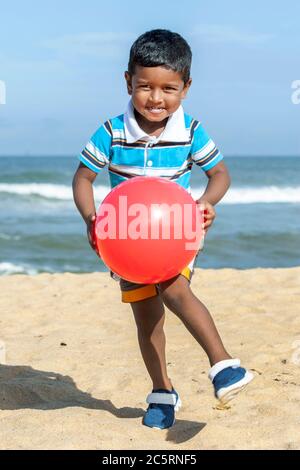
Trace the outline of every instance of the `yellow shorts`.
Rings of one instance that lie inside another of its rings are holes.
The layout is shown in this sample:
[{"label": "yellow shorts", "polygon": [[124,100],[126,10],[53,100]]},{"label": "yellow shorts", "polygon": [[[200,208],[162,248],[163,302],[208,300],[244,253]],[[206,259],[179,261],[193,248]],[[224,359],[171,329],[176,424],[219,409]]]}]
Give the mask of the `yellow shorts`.
[{"label": "yellow shorts", "polygon": [[[116,274],[111,271],[111,277],[117,281],[119,281],[122,296],[121,299],[123,303],[130,303],[140,301],[160,294],[158,289],[159,284],[140,284],[134,283],[118,277]],[[200,250],[198,252],[191,262],[180,272],[190,283],[194,272],[194,266],[197,258],[199,254]]]}]

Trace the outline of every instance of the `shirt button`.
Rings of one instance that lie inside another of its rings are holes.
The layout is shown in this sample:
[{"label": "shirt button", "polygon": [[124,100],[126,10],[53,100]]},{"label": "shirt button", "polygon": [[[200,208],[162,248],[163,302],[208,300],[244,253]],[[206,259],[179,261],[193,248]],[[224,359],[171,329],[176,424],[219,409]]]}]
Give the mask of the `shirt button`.
[{"label": "shirt button", "polygon": [[147,164],[148,166],[152,166],[153,164],[154,163],[150,160],[148,160]]}]

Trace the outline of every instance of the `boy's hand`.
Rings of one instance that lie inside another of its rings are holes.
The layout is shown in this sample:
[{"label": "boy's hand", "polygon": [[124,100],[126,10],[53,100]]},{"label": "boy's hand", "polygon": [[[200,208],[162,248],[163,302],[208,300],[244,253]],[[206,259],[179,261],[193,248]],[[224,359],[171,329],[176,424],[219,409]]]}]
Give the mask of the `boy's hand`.
[{"label": "boy's hand", "polygon": [[204,235],[206,235],[207,231],[211,226],[216,216],[216,213],[213,206],[207,201],[200,199],[196,201],[198,207],[202,214],[204,223],[203,222]]},{"label": "boy's hand", "polygon": [[91,247],[96,253],[99,258],[101,258],[99,253],[96,241],[95,226],[96,219],[96,215],[93,215],[88,219],[87,224],[87,234],[89,243]]}]

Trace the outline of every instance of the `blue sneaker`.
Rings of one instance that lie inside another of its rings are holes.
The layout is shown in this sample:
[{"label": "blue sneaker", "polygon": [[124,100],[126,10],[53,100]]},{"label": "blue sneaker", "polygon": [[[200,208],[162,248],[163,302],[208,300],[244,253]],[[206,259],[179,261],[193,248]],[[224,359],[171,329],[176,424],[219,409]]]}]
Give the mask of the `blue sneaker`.
[{"label": "blue sneaker", "polygon": [[248,371],[240,366],[240,359],[230,359],[228,360],[220,361],[212,367],[209,373],[209,377],[213,384],[215,392],[215,396],[219,399],[221,403],[225,404],[231,400],[254,378],[253,374]]},{"label": "blue sneaker", "polygon": [[157,389],[152,391],[147,397],[146,401],[149,405],[143,419],[143,424],[147,426],[152,428],[163,429],[170,428],[175,422],[175,411],[178,411],[181,405],[181,401],[178,394],[174,389],[170,391],[163,389]]}]

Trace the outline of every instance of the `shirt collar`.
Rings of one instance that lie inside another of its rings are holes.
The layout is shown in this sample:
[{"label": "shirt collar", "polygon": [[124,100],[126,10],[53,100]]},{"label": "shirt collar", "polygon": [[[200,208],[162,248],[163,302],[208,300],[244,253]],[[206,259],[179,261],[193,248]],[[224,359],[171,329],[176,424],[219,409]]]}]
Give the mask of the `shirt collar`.
[{"label": "shirt collar", "polygon": [[190,134],[189,130],[185,128],[185,123],[183,107],[180,105],[178,109],[169,117],[165,128],[161,135],[156,138],[154,136],[150,136],[144,131],[140,127],[137,122],[134,113],[134,109],[131,99],[128,104],[127,109],[124,115],[124,120],[125,134],[127,143],[132,143],[137,141],[141,139],[148,141],[154,141],[158,142],[159,140],[170,142],[186,142],[190,139]]}]

